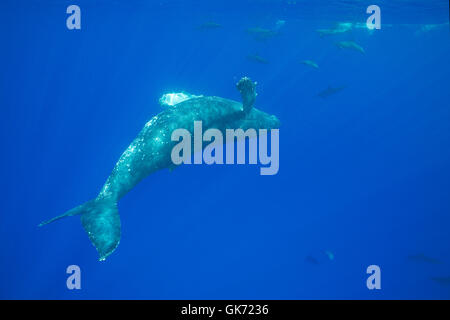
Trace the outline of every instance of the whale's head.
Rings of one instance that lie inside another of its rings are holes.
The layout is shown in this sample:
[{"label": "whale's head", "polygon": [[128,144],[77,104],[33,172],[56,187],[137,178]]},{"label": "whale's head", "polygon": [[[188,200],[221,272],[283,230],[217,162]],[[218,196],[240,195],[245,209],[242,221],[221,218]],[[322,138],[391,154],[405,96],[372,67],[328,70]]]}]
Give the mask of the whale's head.
[{"label": "whale's head", "polygon": [[232,126],[237,129],[238,128],[245,130],[250,129],[256,129],[254,130],[265,129],[269,130],[272,129],[279,129],[280,125],[279,119],[275,116],[254,108],[253,107],[250,111],[245,114],[245,116],[238,120],[233,123]]}]

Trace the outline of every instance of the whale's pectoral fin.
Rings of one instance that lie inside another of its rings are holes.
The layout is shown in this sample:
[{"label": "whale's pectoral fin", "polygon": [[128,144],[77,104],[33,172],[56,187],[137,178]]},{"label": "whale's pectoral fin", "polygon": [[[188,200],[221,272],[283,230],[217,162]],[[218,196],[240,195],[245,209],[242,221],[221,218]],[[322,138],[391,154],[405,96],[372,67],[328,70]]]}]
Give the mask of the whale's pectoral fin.
[{"label": "whale's pectoral fin", "polygon": [[105,260],[115,249],[119,244],[121,232],[121,225],[117,207],[117,205],[114,201],[107,199],[94,199],[72,209],[61,215],[46,221],[42,222],[39,226],[45,225],[65,217],[77,215],[81,215],[81,220],[83,227],[86,231],[91,241],[94,245],[98,252],[100,261]]},{"label": "whale's pectoral fin", "polygon": [[97,250],[98,252],[100,261],[105,260],[116,248],[120,242],[121,232],[121,227],[120,218],[118,212],[117,205],[114,201],[106,200],[96,200],[94,204],[88,208],[85,213],[82,214],[81,219],[83,227],[88,234],[89,238]]}]

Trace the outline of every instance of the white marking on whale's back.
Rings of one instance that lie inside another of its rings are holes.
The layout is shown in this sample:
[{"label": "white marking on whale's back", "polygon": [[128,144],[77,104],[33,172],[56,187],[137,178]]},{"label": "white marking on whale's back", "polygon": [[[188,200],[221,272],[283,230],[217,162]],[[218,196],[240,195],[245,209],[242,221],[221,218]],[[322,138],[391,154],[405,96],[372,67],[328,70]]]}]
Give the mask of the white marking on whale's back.
[{"label": "white marking on whale's back", "polygon": [[204,97],[201,95],[195,95],[183,92],[179,92],[181,93],[167,93],[162,96],[159,100],[160,105],[164,107],[170,107],[187,100],[195,98]]}]

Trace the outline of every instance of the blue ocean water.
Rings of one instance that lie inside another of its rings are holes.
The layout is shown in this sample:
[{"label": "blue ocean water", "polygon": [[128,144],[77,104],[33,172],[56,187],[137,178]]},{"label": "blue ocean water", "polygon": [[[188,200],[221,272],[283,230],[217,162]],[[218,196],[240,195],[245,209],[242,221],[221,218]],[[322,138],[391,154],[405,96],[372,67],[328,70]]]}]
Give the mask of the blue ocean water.
[{"label": "blue ocean water", "polygon": [[[127,1],[48,0],[20,1],[4,0],[0,2],[1,66],[0,78],[1,130],[0,298],[7,299],[449,299],[450,253],[450,68],[449,13],[447,0],[407,1],[243,0],[217,1],[195,0]],[[275,176],[261,176],[257,165],[200,165],[160,171],[148,177],[119,202],[123,239],[115,252],[104,262],[97,261],[98,255],[75,216],[38,229],[37,224],[95,197],[121,154],[151,117],[162,110],[157,101],[166,92],[181,91],[241,100],[234,84],[244,75],[258,81],[256,107],[280,118],[280,172]],[[381,30],[368,31],[365,27],[367,5],[376,4],[381,8]],[[74,264],[81,267],[82,290],[66,289],[66,267]],[[81,7],[81,30],[66,29],[66,8],[73,3]],[[381,290],[367,290],[367,266],[378,265],[381,270]],[[318,29],[335,30],[339,22],[352,22],[351,31],[320,37]],[[364,48],[365,53],[336,47],[336,41],[352,41]],[[248,32],[249,28],[277,29],[267,40]],[[344,89],[323,99],[318,94],[329,87]],[[313,60],[319,65],[318,69],[302,64],[301,60]],[[209,21],[221,25],[216,28],[205,27]],[[250,59],[256,55],[266,62]]]}]

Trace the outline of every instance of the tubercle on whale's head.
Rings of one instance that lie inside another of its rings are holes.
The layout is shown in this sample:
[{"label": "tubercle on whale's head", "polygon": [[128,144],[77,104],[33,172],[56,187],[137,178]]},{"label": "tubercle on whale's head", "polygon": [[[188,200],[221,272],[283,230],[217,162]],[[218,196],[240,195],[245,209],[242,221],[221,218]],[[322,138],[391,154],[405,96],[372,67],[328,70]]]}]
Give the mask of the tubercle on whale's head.
[{"label": "tubercle on whale's head", "polygon": [[274,115],[270,116],[272,117],[272,122],[273,120],[272,127],[269,129],[279,129],[279,128],[281,124],[280,120]]},{"label": "tubercle on whale's head", "polygon": [[266,128],[264,129],[279,129],[280,125],[281,124],[279,119],[274,115],[270,115],[266,121]]},{"label": "tubercle on whale's head", "polygon": [[244,130],[251,129],[257,129],[255,130],[264,129],[279,129],[280,125],[280,121],[275,115],[271,115],[255,108],[252,108],[250,112],[248,112],[244,118],[239,121],[235,126]]}]

